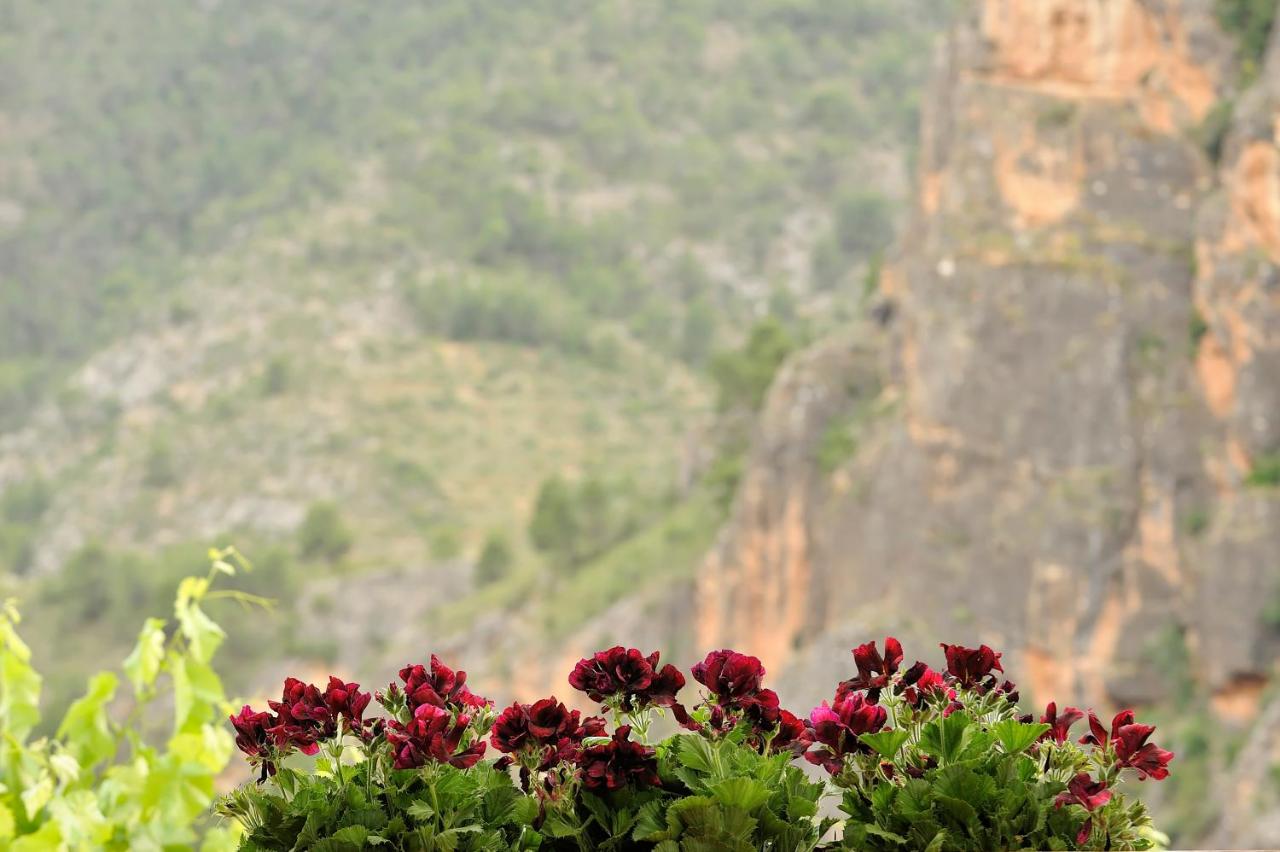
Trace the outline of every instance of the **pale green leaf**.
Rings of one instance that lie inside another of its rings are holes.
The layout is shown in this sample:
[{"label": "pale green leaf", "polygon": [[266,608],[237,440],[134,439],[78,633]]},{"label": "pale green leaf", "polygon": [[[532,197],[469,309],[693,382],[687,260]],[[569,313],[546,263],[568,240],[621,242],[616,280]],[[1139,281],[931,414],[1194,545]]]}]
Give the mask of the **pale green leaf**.
[{"label": "pale green leaf", "polygon": [[143,694],[151,690],[159,673],[164,657],[165,645],[164,620],[150,617],[144,624],[135,647],[123,664],[124,671],[137,694]]}]

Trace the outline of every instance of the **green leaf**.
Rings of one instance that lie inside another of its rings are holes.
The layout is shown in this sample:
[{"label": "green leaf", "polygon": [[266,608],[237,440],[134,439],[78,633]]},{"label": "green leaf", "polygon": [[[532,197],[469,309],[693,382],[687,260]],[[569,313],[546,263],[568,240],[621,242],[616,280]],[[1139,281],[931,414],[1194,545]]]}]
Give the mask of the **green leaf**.
[{"label": "green leaf", "polygon": [[859,739],[874,750],[884,759],[891,760],[896,756],[901,747],[910,737],[909,731],[899,729],[870,734],[861,734]]},{"label": "green leaf", "polygon": [[208,665],[193,657],[172,652],[169,656],[169,668],[174,682],[175,733],[198,732],[201,726],[212,719],[216,711],[225,700],[221,682],[215,671]]},{"label": "green leaf", "polygon": [[114,755],[117,745],[106,709],[110,701],[114,698],[118,682],[116,676],[108,672],[102,672],[90,679],[85,696],[74,702],[68,709],[56,733],[57,737],[62,738],[69,753],[74,757],[81,767],[88,768]]},{"label": "green leaf", "polygon": [[162,619],[148,618],[144,624],[134,648],[123,664],[123,669],[137,695],[141,695],[149,692],[153,687],[160,670],[164,658],[165,642],[165,623]]},{"label": "green leaf", "polygon": [[1020,753],[1032,744],[1044,733],[1049,730],[1050,725],[1042,723],[1022,723],[1014,719],[1006,719],[992,725],[990,729],[1007,753],[1014,754]]},{"label": "green leaf", "polygon": [[209,583],[208,578],[187,577],[180,583],[175,602],[175,616],[178,622],[180,631],[187,641],[191,655],[197,662],[206,664],[210,661],[226,635],[222,628],[210,619],[199,606],[199,602],[208,591]]},{"label": "green leaf", "polygon": [[717,800],[728,806],[738,807],[748,812],[752,811],[766,803],[771,796],[772,791],[763,783],[752,778],[736,777],[718,782],[710,786],[710,791]]},{"label": "green leaf", "polygon": [[30,650],[17,633],[16,626],[20,621],[20,617],[12,602],[6,602],[0,610],[0,732],[9,735],[20,743],[40,721],[39,703],[42,679],[30,664]]}]

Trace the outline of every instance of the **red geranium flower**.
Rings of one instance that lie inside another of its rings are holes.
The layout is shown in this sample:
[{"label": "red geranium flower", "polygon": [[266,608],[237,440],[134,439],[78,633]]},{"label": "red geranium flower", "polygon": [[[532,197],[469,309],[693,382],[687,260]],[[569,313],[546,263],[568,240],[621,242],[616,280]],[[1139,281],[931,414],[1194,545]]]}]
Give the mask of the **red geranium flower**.
[{"label": "red geranium flower", "polygon": [[746,699],[754,697],[760,690],[765,670],[758,658],[742,654],[731,650],[725,649],[712,652],[701,662],[692,667],[693,677],[713,694],[720,705],[727,707],[741,707]]},{"label": "red geranium flower", "polygon": [[833,775],[842,770],[844,755],[868,751],[868,747],[860,741],[859,736],[864,733],[875,733],[883,728],[887,719],[887,711],[883,707],[867,702],[861,693],[854,693],[830,706],[826,701],[813,710],[810,717],[816,749],[806,753],[806,759],[815,764],[822,766]]},{"label": "red geranium flower", "polygon": [[356,732],[364,727],[363,714],[371,700],[371,695],[366,692],[359,692],[359,683],[346,683],[331,674],[328,686],[322,696],[324,702],[332,714],[346,720],[348,728]]},{"label": "red geranium flower", "polygon": [[901,681],[904,697],[908,704],[914,708],[919,706],[923,699],[931,695],[946,693],[950,699],[955,697],[955,690],[948,688],[945,681],[941,675],[922,662],[918,661],[905,672]]},{"label": "red geranium flower", "polygon": [[1161,780],[1168,776],[1167,764],[1175,757],[1173,753],[1146,741],[1154,731],[1156,726],[1136,724],[1134,711],[1122,710],[1114,716],[1109,734],[1093,711],[1088,712],[1090,733],[1081,738],[1080,743],[1103,749],[1114,747],[1118,764],[1123,767],[1133,768],[1138,772],[1139,780],[1150,778]]},{"label": "red geranium flower", "polygon": [[630,783],[639,787],[660,786],[661,782],[657,772],[657,763],[654,749],[629,740],[630,727],[625,725],[618,728],[609,742],[584,748],[579,761],[580,773],[583,788],[597,793],[618,790]]},{"label": "red geranium flower", "polygon": [[903,658],[903,648],[896,638],[888,637],[885,641],[885,656],[881,656],[875,641],[869,642],[859,646],[852,651],[858,672],[856,677],[842,682],[837,689],[836,700],[838,701],[851,691],[866,690],[869,701],[874,702],[878,700],[880,691],[888,687],[892,677],[898,670]]},{"label": "red geranium flower", "polygon": [[1060,793],[1055,800],[1055,807],[1060,807],[1070,804],[1078,804],[1091,812],[1104,805],[1111,799],[1112,793],[1103,782],[1093,780],[1088,773],[1080,772],[1068,783],[1068,789]]},{"label": "red geranium flower", "polygon": [[1050,702],[1046,708],[1045,714],[1041,717],[1040,722],[1050,724],[1050,729],[1042,735],[1041,739],[1051,739],[1060,744],[1065,743],[1069,736],[1069,729],[1085,715],[1082,711],[1074,707],[1066,707],[1059,716],[1055,702]]},{"label": "red geranium flower", "polygon": [[466,685],[466,672],[453,670],[442,664],[436,655],[432,653],[429,670],[420,664],[411,665],[400,669],[399,676],[405,685],[404,690],[410,711],[421,705],[429,704],[439,708],[448,708],[457,712],[491,706],[491,700],[474,694]]},{"label": "red geranium flower", "polygon": [[969,688],[977,687],[994,671],[1004,672],[1000,662],[1001,654],[984,645],[976,649],[942,643],[941,646],[945,652],[948,672],[961,686]]},{"label": "red geranium flower", "polygon": [[[1112,798],[1112,793],[1103,782],[1093,780],[1088,773],[1080,772],[1069,782],[1068,789],[1059,794],[1055,801],[1055,806],[1060,808],[1069,804],[1080,804],[1090,813],[1106,804]],[[1076,842],[1081,846],[1087,843],[1092,833],[1092,815],[1083,824],[1077,835]]]},{"label": "red geranium flower", "polygon": [[639,650],[616,646],[579,661],[569,676],[569,682],[572,687],[587,694],[592,700],[601,703],[616,702],[620,709],[629,712],[649,706],[678,708],[677,716],[683,712],[676,700],[676,694],[685,684],[684,676],[675,666],[668,664],[659,668],[660,652],[654,652],[646,656]]},{"label": "red geranium flower", "polygon": [[459,750],[471,718],[463,713],[455,719],[449,711],[425,702],[414,710],[413,718],[405,725],[393,720],[387,723],[386,736],[393,749],[396,769],[420,768],[430,762],[447,763],[455,767],[465,769],[475,765],[484,754],[487,745],[482,741],[476,741],[466,748]]},{"label": "red geranium flower", "polygon": [[268,775],[274,775],[277,767],[270,758],[272,738],[269,731],[277,722],[271,714],[264,712],[254,712],[250,706],[244,705],[239,714],[230,716],[230,721],[236,732],[235,743],[238,749],[253,761],[262,760],[262,775],[260,780],[265,780]]},{"label": "red geranium flower", "polygon": [[289,676],[284,683],[281,702],[268,701],[269,706],[276,715],[275,723],[269,732],[280,749],[297,748],[305,754],[314,755],[319,750],[318,741],[334,737],[337,731],[337,718],[328,706],[317,687]]},{"label": "red geranium flower", "polygon": [[586,737],[603,735],[606,720],[592,716],[583,721],[578,711],[569,709],[552,696],[531,705],[516,703],[505,709],[495,721],[491,737],[494,747],[500,751],[532,758],[525,766],[533,765],[540,770],[549,769],[558,762],[575,760]]},{"label": "red geranium flower", "polygon": [[781,710],[777,728],[768,742],[768,747],[771,752],[778,753],[789,751],[796,757],[810,749],[814,741],[814,733],[806,721],[785,710]]}]

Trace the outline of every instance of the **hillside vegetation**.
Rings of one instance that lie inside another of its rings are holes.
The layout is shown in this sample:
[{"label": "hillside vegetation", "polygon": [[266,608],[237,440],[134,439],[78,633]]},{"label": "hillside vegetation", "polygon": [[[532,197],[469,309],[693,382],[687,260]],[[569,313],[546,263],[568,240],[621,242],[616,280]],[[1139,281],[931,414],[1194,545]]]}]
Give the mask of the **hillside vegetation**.
[{"label": "hillside vegetation", "polygon": [[[743,442],[741,408],[756,405],[782,353],[853,310],[905,196],[917,94],[936,17],[932,3],[677,0],[656,3],[445,0],[389,7],[304,0],[185,3],[0,0],[0,552],[11,588],[33,602],[34,651],[66,662],[51,682],[56,701],[74,685],[86,642],[126,647],[140,611],[162,610],[174,584],[211,540],[233,539],[262,558],[255,589],[282,600],[276,624],[231,630],[247,640],[227,656],[248,672],[255,645],[278,630],[296,637],[298,578],[331,578],[335,592],[305,601],[312,618],[346,597],[343,579],[389,571],[414,589],[417,644],[445,606],[516,605],[545,572],[612,573],[617,549],[686,575],[721,519]],[[557,477],[609,516],[577,518],[595,534],[580,553],[538,544],[529,533],[539,492]],[[290,651],[307,659],[357,651],[295,637]],[[617,597],[602,588],[580,616]],[[397,650],[362,640],[358,654]]]}]

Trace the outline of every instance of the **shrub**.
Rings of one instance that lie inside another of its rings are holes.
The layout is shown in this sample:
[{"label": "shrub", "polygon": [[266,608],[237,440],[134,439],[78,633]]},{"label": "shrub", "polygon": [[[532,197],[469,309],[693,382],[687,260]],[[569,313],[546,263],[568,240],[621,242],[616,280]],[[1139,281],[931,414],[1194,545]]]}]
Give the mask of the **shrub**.
[{"label": "shrub", "polygon": [[[244,827],[244,850],[364,848],[478,850],[757,850],[928,849],[933,850],[1150,848],[1155,834],[1141,802],[1129,803],[1115,785],[1124,774],[1163,780],[1173,755],[1149,741],[1154,727],[1137,723],[1131,710],[1117,714],[1108,727],[1090,710],[1087,734],[1076,744],[1069,731],[1086,713],[1050,704],[1038,722],[1017,712],[1018,690],[1005,679],[998,652],[944,644],[946,666],[937,672],[921,661],[903,670],[903,647],[889,637],[883,656],[873,641],[853,650],[856,672],[804,720],[781,708],[758,659],[730,650],[713,651],[689,671],[702,690],[692,706],[680,702],[686,675],[655,653],[615,646],[578,661],[567,682],[600,708],[601,715],[584,716],[553,697],[496,709],[466,686],[466,676],[432,657],[429,665],[405,665],[397,682],[372,695],[334,676],[323,689],[289,677],[279,700],[261,712],[247,706],[231,718],[238,744],[258,778],[219,801],[218,810]],[[651,745],[648,733],[654,717],[669,714],[683,731]],[[820,816],[820,801],[829,793],[839,794],[844,820]],[[827,781],[810,779],[795,762],[801,758],[827,771]],[[375,700],[384,713],[375,719],[365,713]],[[292,758],[298,753],[317,757],[311,764]],[[485,761],[490,746],[502,757]]]},{"label": "shrub", "polygon": [[718,392],[718,404],[721,410],[743,408],[754,411],[760,407],[776,372],[783,362],[797,347],[797,343],[781,322],[771,317],[755,324],[743,349],[720,353],[712,359],[710,372]]},{"label": "shrub", "polygon": [[349,551],[353,542],[352,534],[343,521],[337,506],[330,502],[320,502],[314,504],[309,508],[297,533],[299,552],[303,559],[321,560],[333,563],[340,561]]},{"label": "shrub", "polygon": [[1251,471],[1246,478],[1246,484],[1255,487],[1275,487],[1280,486],[1280,451],[1275,451],[1263,454],[1254,460]]},{"label": "shrub", "polygon": [[492,532],[486,539],[476,563],[475,578],[477,585],[489,585],[506,577],[511,567],[513,555],[510,545],[504,535],[498,532]]},{"label": "shrub", "polygon": [[119,677],[108,670],[90,677],[85,695],[70,706],[52,737],[30,738],[40,723],[41,676],[30,666],[30,651],[18,634],[19,614],[10,603],[0,610],[0,732],[6,744],[0,755],[0,847],[13,850],[175,848],[192,846],[204,835],[204,850],[233,848],[235,834],[226,827],[201,829],[213,796],[214,780],[229,762],[234,739],[214,719],[226,709],[221,683],[211,664],[225,634],[200,608],[217,577],[248,566],[231,550],[213,552],[213,567],[207,576],[186,578],[178,589],[173,623],[148,618],[122,670],[131,687],[135,720],[155,705],[172,708],[172,732],[163,748],[148,743],[135,731],[116,724],[108,710],[118,699]]}]

